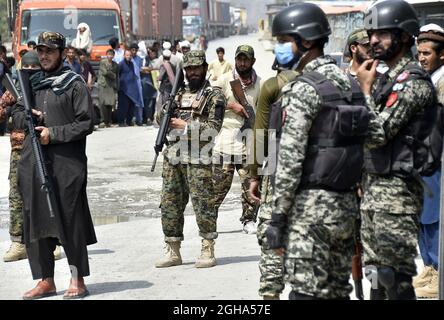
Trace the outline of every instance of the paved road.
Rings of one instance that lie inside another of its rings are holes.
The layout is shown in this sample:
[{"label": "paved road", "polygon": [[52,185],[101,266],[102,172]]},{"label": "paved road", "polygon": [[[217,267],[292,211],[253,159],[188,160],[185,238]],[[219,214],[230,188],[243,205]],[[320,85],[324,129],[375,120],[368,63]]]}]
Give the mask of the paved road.
[{"label": "paved road", "polygon": [[[89,162],[88,194],[92,213],[98,226],[96,229],[99,243],[89,248],[90,253],[91,275],[86,281],[92,294],[91,299],[257,299],[259,275],[258,265],[259,253],[256,237],[242,233],[239,220],[241,209],[239,198],[240,186],[237,178],[221,209],[218,222],[219,238],[216,243],[217,268],[196,270],[193,265],[200,249],[200,239],[197,234],[197,227],[190,206],[188,206],[185,227],[185,239],[182,249],[184,266],[160,270],[153,268],[154,261],[162,255],[163,240],[158,208],[161,186],[161,160],[154,174],[150,172],[153,156],[153,145],[157,130],[152,127],[128,127],[122,128],[99,129],[89,137],[87,151]],[[236,47],[242,44],[250,44],[255,48],[257,60],[256,67],[258,74],[266,79],[274,74],[270,68],[273,57],[270,51],[265,51],[255,35],[233,37],[210,42],[208,53],[209,62],[216,57],[215,49],[220,46],[225,47],[227,60],[233,61]],[[0,299],[19,299],[23,293],[33,285],[27,260],[7,264],[0,260]],[[9,222],[7,197],[9,188],[7,181],[9,166],[9,136],[0,137],[0,256],[6,251],[9,245],[8,234],[6,228]],[[67,288],[69,275],[66,259],[57,261],[55,279],[61,292]]]}]

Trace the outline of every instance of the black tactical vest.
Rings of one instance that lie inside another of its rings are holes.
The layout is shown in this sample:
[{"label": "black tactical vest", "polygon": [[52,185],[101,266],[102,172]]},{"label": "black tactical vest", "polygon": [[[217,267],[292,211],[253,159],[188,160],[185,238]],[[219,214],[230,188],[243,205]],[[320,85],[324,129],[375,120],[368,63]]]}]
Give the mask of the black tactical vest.
[{"label": "black tactical vest", "polygon": [[[396,136],[383,147],[375,149],[367,150],[365,154],[365,170],[369,173],[379,175],[393,175],[406,178],[419,178],[419,175],[428,176],[432,175],[440,166],[440,162],[442,151],[443,129],[443,113],[442,106],[437,103],[436,94],[433,104],[429,106],[425,106],[424,110],[414,115],[406,126],[400,130]],[[380,112],[385,108],[389,96],[393,91],[394,85],[399,85],[399,81],[395,80],[395,82],[388,83],[374,93],[374,98],[377,104],[382,106]],[[434,88],[428,75],[418,66],[410,63],[403,72],[408,72],[408,79],[422,79],[428,81],[433,89]]]},{"label": "black tactical vest", "polygon": [[317,72],[311,72],[300,77],[296,81],[303,81],[314,87],[321,100],[321,108],[310,129],[308,145],[304,162],[300,188],[305,189],[322,189],[336,191],[348,191],[354,188],[361,178],[364,156],[363,146],[369,123],[369,114],[364,104],[364,97],[358,84],[350,75],[351,89],[346,92],[342,91],[323,75]]}]

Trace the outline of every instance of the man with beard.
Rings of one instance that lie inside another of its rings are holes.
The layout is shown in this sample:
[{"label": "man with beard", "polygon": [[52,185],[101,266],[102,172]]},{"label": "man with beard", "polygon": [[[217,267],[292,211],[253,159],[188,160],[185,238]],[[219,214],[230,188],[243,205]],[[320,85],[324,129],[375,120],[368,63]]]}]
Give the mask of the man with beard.
[{"label": "man with beard", "polygon": [[[419,242],[420,252],[423,259],[424,267],[423,271],[419,276],[414,278],[413,283],[417,296],[423,298],[438,298],[438,281],[439,233],[441,180],[441,170],[438,170],[435,174],[430,177],[423,177],[424,181],[433,192],[433,197],[424,196],[424,207],[420,217],[420,233]],[[417,48],[418,54],[418,59],[423,69],[430,75],[438,95],[438,101],[444,104],[444,29],[435,24],[430,24],[420,28],[420,33],[417,39],[418,44]]]},{"label": "man with beard", "polygon": [[[273,20],[272,30],[273,36],[277,36],[277,43],[274,50],[276,57],[278,75],[266,80],[262,86],[259,98],[254,129],[254,163],[250,165],[251,176],[249,194],[252,199],[261,204],[258,214],[257,236],[261,251],[261,257],[259,263],[259,267],[261,275],[259,293],[265,300],[278,300],[285,286],[283,278],[283,264],[282,257],[268,247],[266,236],[266,230],[270,223],[272,214],[273,182],[275,178],[275,164],[277,160],[277,150],[268,149],[269,145],[278,144],[282,127],[282,94],[282,88],[288,83],[295,80],[301,73],[295,70],[298,64],[300,56],[295,40],[290,31],[283,27],[287,17],[279,16]],[[265,170],[270,170],[271,172],[260,172],[261,166]],[[258,193],[260,184],[262,193]],[[269,132],[274,139],[269,139]]]},{"label": "man with beard", "polygon": [[[377,289],[371,289],[371,299],[397,299],[408,300],[416,298],[412,283],[412,277],[416,274],[417,238],[419,230],[419,215],[421,211],[423,199],[423,183],[416,169],[414,149],[409,142],[421,133],[414,127],[422,121],[420,115],[434,106],[435,92],[429,78],[417,64],[412,55],[411,48],[414,44],[414,37],[420,32],[416,13],[412,6],[403,0],[392,0],[374,3],[365,13],[365,28],[368,32],[374,60],[368,60],[358,69],[358,78],[365,97],[367,107],[376,113],[376,119],[383,129],[383,134],[376,137],[371,133],[367,139],[363,183],[364,194],[361,204],[362,225],[361,230],[364,253],[365,266],[376,266],[378,279]],[[380,59],[390,68],[385,74],[378,77],[376,69]],[[420,128],[429,127],[424,125]]]},{"label": "man with beard", "polygon": [[240,80],[245,97],[255,112],[260,92],[261,80],[253,68],[255,62],[254,53],[254,49],[248,45],[242,45],[237,48],[235,56],[235,71],[222,75],[216,85],[222,88],[224,94],[228,101],[222,128],[214,147],[214,154],[213,177],[216,197],[215,200],[215,206],[217,211],[228,193],[231,187],[235,169],[238,173],[241,181],[242,191],[241,202],[242,200],[242,214],[240,220],[242,222],[244,232],[248,234],[252,234],[256,233],[255,223],[256,219],[257,204],[248,194],[250,176],[247,161],[247,148],[241,133],[243,127],[249,116],[247,112],[233,92],[230,82],[236,79]]},{"label": "man with beard", "polygon": [[337,299],[348,300],[353,287],[349,283],[353,250],[354,224],[359,212],[354,188],[361,175],[364,137],[367,131],[368,113],[363,105],[363,97],[356,82],[352,81],[336,64],[335,59],[324,54],[324,47],[328,40],[331,30],[326,14],[317,5],[309,3],[299,3],[280,12],[274,17],[280,22],[275,28],[291,35],[295,43],[294,48],[301,57],[296,70],[303,73],[282,89],[282,108],[286,108],[286,117],[280,140],[272,207],[271,221],[266,231],[267,243],[270,249],[276,249],[276,254],[283,255],[284,267],[284,278],[292,287],[289,299],[294,300]]},{"label": "man with beard", "polygon": [[[54,195],[54,217],[50,215],[48,205],[39,180],[32,149],[30,135],[26,134],[18,170],[18,184],[23,199],[24,239],[33,279],[42,279],[35,288],[25,293],[23,298],[27,300],[56,295],[56,287],[54,281],[54,250],[57,244],[61,244],[67,257],[72,276],[69,288],[64,295],[65,299],[81,298],[88,294],[83,278],[89,275],[89,267],[87,246],[97,242],[88,204],[86,191],[87,177],[86,136],[93,132],[93,109],[90,94],[82,78],[63,65],[64,36],[56,32],[42,32],[38,38],[37,52],[42,69],[30,78],[32,90],[31,102],[38,126],[34,129],[39,132],[40,141],[45,162]],[[20,100],[13,111],[14,127],[25,128],[26,115]]]},{"label": "man with beard", "polygon": [[347,40],[347,45],[346,50],[349,51],[349,54],[352,59],[351,64],[347,71],[347,73],[357,79],[357,71],[362,64],[367,60],[371,59],[370,52],[371,52],[369,39],[366,31],[362,29],[358,29],[350,34]]},{"label": "man with beard", "polygon": [[[10,184],[9,199],[10,221],[10,226],[9,231],[12,243],[9,249],[3,258],[5,262],[11,262],[27,258],[26,249],[23,238],[23,213],[22,215],[23,204],[17,183],[17,170],[21,155],[25,135],[25,131],[21,129],[12,128],[10,137],[11,145],[10,167],[9,176]],[[38,72],[41,68],[38,56],[36,51],[33,50],[26,53],[21,60],[21,68],[31,74]],[[7,90],[0,100],[0,122],[11,115],[12,107],[16,102],[14,97]],[[58,245],[56,251],[54,252],[56,261],[61,258],[60,248]]]},{"label": "man with beard", "polygon": [[[208,268],[216,265],[216,260],[214,256],[214,246],[217,235],[217,213],[213,205],[214,193],[212,183],[211,150],[207,149],[208,139],[203,138],[217,135],[222,125],[226,101],[220,89],[208,86],[205,80],[208,66],[204,52],[200,50],[195,50],[184,55],[184,65],[188,86],[179,90],[174,100],[177,108],[176,117],[171,119],[168,147],[164,152],[163,173],[162,172],[163,181],[161,201],[162,226],[165,237],[165,257],[156,262],[155,267],[160,268],[182,265],[180,247],[183,240],[184,212],[190,196],[195,213],[200,236],[203,238],[201,254],[195,263],[195,268]],[[160,124],[159,114],[157,120]],[[205,155],[205,150],[209,153]]]}]

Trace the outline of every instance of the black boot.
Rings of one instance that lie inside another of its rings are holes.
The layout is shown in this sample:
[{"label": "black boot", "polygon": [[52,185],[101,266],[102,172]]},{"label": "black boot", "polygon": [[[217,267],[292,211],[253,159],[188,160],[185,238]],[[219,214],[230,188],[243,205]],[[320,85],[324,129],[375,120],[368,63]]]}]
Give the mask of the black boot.
[{"label": "black boot", "polygon": [[386,291],[389,300],[416,300],[416,295],[412,283],[412,276],[407,275],[402,273],[395,272],[393,268],[389,267],[381,267],[378,272],[379,281],[383,287]]},{"label": "black boot", "polygon": [[386,300],[387,298],[386,292],[384,286],[383,288],[381,284],[378,285],[380,286],[376,289],[373,289],[373,287],[370,291],[370,300]]}]

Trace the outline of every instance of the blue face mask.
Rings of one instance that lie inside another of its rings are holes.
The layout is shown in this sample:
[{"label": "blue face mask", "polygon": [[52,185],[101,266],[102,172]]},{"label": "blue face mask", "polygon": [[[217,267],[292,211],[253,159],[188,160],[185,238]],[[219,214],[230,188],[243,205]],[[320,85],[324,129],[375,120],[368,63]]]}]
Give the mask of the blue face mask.
[{"label": "blue face mask", "polygon": [[289,63],[294,57],[293,51],[292,48],[292,42],[286,42],[284,43],[277,43],[275,46],[275,52],[276,58],[279,64],[281,65],[285,65]]}]

